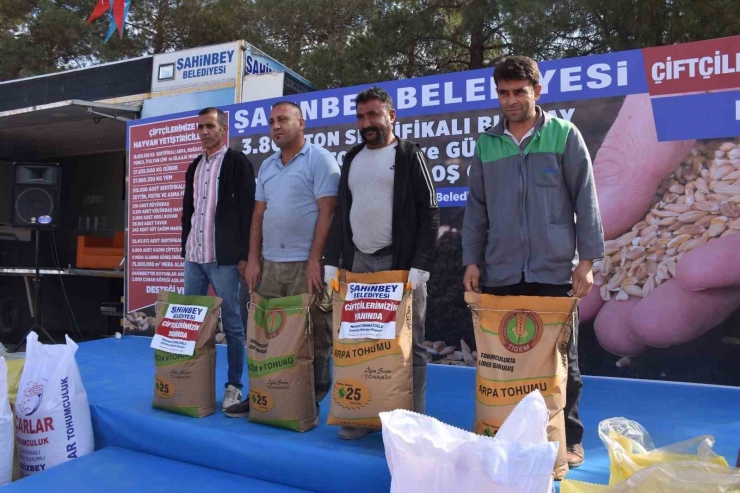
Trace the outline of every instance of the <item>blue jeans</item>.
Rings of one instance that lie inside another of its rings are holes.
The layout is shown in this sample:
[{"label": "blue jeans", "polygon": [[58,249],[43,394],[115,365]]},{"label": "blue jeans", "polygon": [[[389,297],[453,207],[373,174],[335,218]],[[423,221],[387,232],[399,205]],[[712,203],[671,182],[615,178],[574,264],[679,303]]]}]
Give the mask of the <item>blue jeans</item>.
[{"label": "blue jeans", "polygon": [[227,344],[228,378],[227,384],[242,389],[242,377],[246,353],[245,346],[245,327],[242,322],[239,299],[240,279],[236,265],[219,265],[215,262],[200,264],[184,260],[184,295],[207,295],[209,284],[212,286],[217,296],[223,299],[221,316]]}]

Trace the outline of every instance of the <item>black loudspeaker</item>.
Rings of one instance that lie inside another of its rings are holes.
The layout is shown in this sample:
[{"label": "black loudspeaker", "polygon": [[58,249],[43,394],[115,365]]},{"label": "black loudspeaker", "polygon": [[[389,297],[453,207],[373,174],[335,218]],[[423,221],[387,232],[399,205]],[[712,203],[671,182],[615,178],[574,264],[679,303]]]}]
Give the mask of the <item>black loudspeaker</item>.
[{"label": "black loudspeaker", "polygon": [[14,180],[12,214],[12,223],[13,227],[26,228],[30,227],[46,229],[55,227],[59,217],[59,204],[61,167],[56,163],[13,163],[14,169]]}]

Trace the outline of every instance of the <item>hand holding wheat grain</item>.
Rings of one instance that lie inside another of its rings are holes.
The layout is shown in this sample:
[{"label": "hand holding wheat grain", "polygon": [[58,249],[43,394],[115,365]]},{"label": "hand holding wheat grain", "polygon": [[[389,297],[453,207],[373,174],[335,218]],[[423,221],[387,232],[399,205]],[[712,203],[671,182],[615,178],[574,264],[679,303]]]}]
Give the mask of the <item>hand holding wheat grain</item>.
[{"label": "hand holding wheat grain", "polygon": [[740,235],[734,234],[740,227],[740,194],[735,193],[740,185],[740,139],[722,139],[701,144],[693,141],[658,142],[648,95],[626,96],[624,105],[594,160],[594,170],[605,233],[607,256],[593,266],[596,288],[580,304],[583,321],[593,321],[597,337],[604,348],[619,355],[637,355],[648,346],[668,346],[688,342],[723,322],[740,304]]}]

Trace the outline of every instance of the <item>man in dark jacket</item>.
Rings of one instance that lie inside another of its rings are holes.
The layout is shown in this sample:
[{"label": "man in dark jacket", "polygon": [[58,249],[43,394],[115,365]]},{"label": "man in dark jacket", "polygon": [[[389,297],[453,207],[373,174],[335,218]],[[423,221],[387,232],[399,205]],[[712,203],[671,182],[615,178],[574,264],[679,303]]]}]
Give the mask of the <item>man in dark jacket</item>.
[{"label": "man in dark jacket", "polygon": [[210,284],[222,301],[222,321],[227,343],[228,377],[222,410],[241,402],[242,377],[245,355],[245,327],[241,318],[239,301],[240,279],[246,269],[249,244],[249,233],[255,198],[255,179],[252,165],[243,153],[231,150],[224,143],[228,123],[225,113],[217,108],[205,108],[198,115],[198,133],[205,152],[191,163],[186,173],[182,220],[182,255],[185,259],[184,275],[185,295],[206,295]]},{"label": "man in dark jacket", "polygon": [[[413,369],[414,411],[424,414],[426,376],[425,321],[427,292],[426,285],[433,262],[439,224],[439,211],[436,194],[423,152],[417,144],[396,138],[392,131],[395,117],[392,98],[385,90],[374,87],[359,93],[356,99],[356,111],[360,133],[364,143],[353,148],[345,157],[340,179],[336,212],[333,221],[326,253],[325,283],[338,276],[337,268],[362,273],[396,270],[410,270],[409,280],[413,288]],[[363,437],[369,430],[342,426],[338,435],[345,440]]]}]

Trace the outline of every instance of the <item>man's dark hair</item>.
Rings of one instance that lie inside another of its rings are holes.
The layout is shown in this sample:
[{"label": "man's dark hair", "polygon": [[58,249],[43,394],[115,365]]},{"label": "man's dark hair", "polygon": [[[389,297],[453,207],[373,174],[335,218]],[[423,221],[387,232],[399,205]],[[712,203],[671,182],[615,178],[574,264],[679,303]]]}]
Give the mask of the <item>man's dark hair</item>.
[{"label": "man's dark hair", "polygon": [[272,106],[273,109],[279,106],[288,106],[297,109],[302,118],[303,118],[303,114],[300,106],[294,102],[286,100],[283,100],[276,103]]},{"label": "man's dark hair", "polygon": [[501,81],[510,80],[528,80],[533,87],[539,85],[539,71],[536,62],[530,58],[525,56],[511,55],[513,56],[504,56],[498,59],[494,63],[494,71],[493,75],[496,85]]},{"label": "man's dark hair", "polygon": [[206,115],[212,113],[216,113],[219,126],[228,126],[228,120],[225,113],[221,109],[214,107],[208,107],[201,110],[198,115],[201,116]]},{"label": "man's dark hair", "polygon": [[378,100],[385,105],[388,111],[394,110],[394,105],[393,100],[389,93],[383,89],[375,86],[360,92],[356,97],[356,104],[364,103],[373,100]]}]

